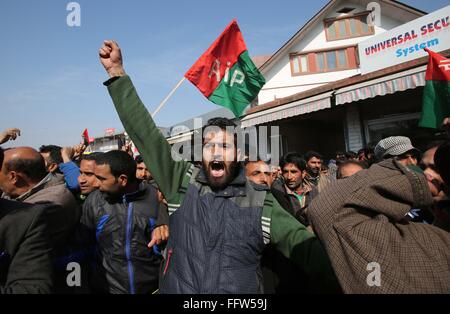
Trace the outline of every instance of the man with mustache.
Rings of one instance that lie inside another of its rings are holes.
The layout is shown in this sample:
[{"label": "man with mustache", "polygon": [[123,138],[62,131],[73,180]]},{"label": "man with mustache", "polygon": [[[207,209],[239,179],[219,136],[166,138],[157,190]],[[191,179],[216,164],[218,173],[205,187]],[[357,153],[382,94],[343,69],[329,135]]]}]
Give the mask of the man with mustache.
[{"label": "man with mustache", "polygon": [[83,200],[91,193],[99,188],[99,182],[95,175],[96,159],[100,157],[102,153],[98,152],[95,152],[87,155],[83,155],[80,164],[80,174],[77,178],[80,191],[80,199]]},{"label": "man with mustache", "polygon": [[336,286],[335,276],[327,257],[318,239],[283,209],[266,188],[254,185],[247,180],[244,169],[237,161],[235,123],[225,118],[211,119],[203,130],[203,147],[201,167],[195,167],[190,161],[173,161],[170,147],[139,98],[130,78],[126,75],[123,67],[121,51],[114,41],[105,41],[99,52],[101,63],[111,78],[105,83],[126,131],[138,149],[166,198],[169,206],[171,232],[165,253],[165,260],[160,278],[160,293],[262,293],[263,287],[260,260],[265,245],[271,243],[281,252],[292,260],[326,289],[333,290]]},{"label": "man with mustache", "polygon": [[245,167],[246,171],[246,175],[249,180],[255,183],[260,185],[264,185],[270,188],[274,180],[274,176],[271,167],[271,165],[260,159],[256,161],[247,161]]},{"label": "man with mustache", "polygon": [[282,171],[282,180],[277,180],[273,185],[272,193],[276,196],[281,205],[287,210],[300,222],[307,227],[309,223],[305,211],[310,202],[318,193],[316,186],[309,186],[303,183],[303,181],[307,174],[307,168],[306,163],[300,154],[293,152],[287,154],[281,158],[280,163]]},{"label": "man with mustache", "polygon": [[316,187],[320,193],[331,181],[327,175],[321,173],[322,167],[323,158],[318,152],[310,151],[305,154],[306,166],[307,164],[306,174],[303,180],[306,186],[312,187]]}]

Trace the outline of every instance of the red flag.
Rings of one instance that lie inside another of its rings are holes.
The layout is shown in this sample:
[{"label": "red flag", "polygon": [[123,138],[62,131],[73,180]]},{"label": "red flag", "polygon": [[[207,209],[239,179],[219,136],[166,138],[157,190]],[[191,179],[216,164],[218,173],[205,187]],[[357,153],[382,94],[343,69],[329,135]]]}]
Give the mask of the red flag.
[{"label": "red flag", "polygon": [[256,67],[250,57],[245,44],[243,37],[236,20],[233,20],[216,40],[188,71],[184,76],[200,90],[202,94],[212,102],[230,109],[238,118],[242,115],[248,105],[254,100],[265,83],[265,79]]},{"label": "red flag", "polygon": [[220,84],[220,80],[217,80],[215,73],[220,73],[220,76],[223,76],[227,67],[233,66],[237,61],[242,52],[247,50],[243,37],[237,24],[237,20],[233,20],[222,33],[207,50],[186,73],[185,77],[190,81],[208,98]]},{"label": "red flag", "polygon": [[439,54],[428,49],[424,49],[429,53],[429,61],[426,73],[426,83],[423,94],[423,102],[421,118],[419,122],[419,126],[424,127],[438,129],[445,118],[450,116],[450,60]]},{"label": "red flag", "polygon": [[450,82],[450,60],[439,54],[426,48],[424,50],[428,52],[430,57],[427,67],[426,76],[425,80],[441,81],[445,81]]},{"label": "red flag", "polygon": [[87,128],[83,131],[82,136],[85,144],[86,146],[89,142],[89,136]]}]

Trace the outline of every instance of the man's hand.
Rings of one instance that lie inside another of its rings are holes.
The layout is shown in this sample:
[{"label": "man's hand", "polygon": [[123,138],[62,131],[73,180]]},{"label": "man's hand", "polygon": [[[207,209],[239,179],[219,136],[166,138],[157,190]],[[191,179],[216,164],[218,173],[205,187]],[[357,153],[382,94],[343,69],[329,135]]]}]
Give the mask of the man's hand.
[{"label": "man's hand", "polygon": [[154,244],[158,245],[162,242],[167,241],[169,237],[169,229],[168,225],[161,225],[153,230],[151,242],[148,245],[149,248],[152,248]]},{"label": "man's hand", "polygon": [[120,149],[128,154],[132,157],[134,156],[132,150],[131,143],[127,143],[121,147],[122,148]]},{"label": "man's hand", "polygon": [[74,153],[72,158],[74,159],[72,160],[79,160],[86,149],[87,148],[86,145],[82,144],[77,144],[79,145],[76,145],[72,148]]},{"label": "man's hand", "polygon": [[61,149],[61,155],[64,163],[66,163],[71,162],[74,154],[74,151],[72,147],[65,147]]},{"label": "man's hand", "polygon": [[20,129],[16,128],[8,128],[10,129],[6,129],[4,132],[0,133],[0,144],[2,144],[10,140],[15,140],[19,135],[20,137]]},{"label": "man's hand", "polygon": [[118,45],[115,41],[105,40],[102,46],[99,51],[100,60],[105,69],[110,77],[123,76],[125,75],[125,71],[124,71],[122,58],[121,51]]}]

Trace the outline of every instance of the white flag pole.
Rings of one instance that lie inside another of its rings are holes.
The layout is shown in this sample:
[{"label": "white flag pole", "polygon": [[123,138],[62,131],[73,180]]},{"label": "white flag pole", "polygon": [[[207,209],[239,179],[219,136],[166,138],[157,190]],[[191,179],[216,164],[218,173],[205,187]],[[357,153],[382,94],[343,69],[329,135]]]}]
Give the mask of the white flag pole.
[{"label": "white flag pole", "polygon": [[158,107],[154,112],[152,115],[152,117],[153,119],[156,115],[162,108],[169,99],[173,94],[181,85],[185,80],[185,79],[184,75],[183,77],[177,84],[164,100],[162,101]]}]

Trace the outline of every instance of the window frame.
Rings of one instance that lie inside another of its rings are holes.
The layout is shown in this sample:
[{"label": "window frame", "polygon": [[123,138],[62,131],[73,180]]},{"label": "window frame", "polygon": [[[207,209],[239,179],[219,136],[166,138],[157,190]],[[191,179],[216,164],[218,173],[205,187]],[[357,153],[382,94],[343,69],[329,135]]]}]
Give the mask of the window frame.
[{"label": "window frame", "polygon": [[[297,53],[290,53],[289,56],[290,66],[291,72],[291,76],[300,76],[326,73],[349,70],[357,69],[358,67],[357,52],[356,54],[357,45],[351,45],[349,46],[343,46],[317,50],[312,51],[308,51]],[[346,64],[347,63],[346,67],[339,67],[332,69],[328,69],[328,63],[326,55],[327,52],[334,52],[336,57],[336,62],[337,66],[339,66],[339,56],[338,51],[343,50],[345,53]],[[294,72],[294,59],[297,58],[299,64],[299,68],[301,71],[301,65],[300,58],[307,55],[308,67],[308,72]],[[321,53],[325,53],[324,64],[324,71],[319,71],[317,65],[317,54]],[[354,59],[353,63],[349,54],[349,49],[353,49]]]},{"label": "window frame", "polygon": [[[323,20],[325,33],[327,42],[334,41],[342,40],[361,37],[370,36],[375,34],[374,26],[368,25],[368,32],[364,34],[363,30],[361,20],[360,22],[361,17],[367,17],[372,11],[365,11],[360,13],[352,14],[346,14],[342,16],[334,18],[325,19]],[[328,27],[337,21],[339,21],[342,20],[346,23],[345,24],[346,33],[350,35],[342,36],[339,33],[339,27],[335,27],[336,37],[332,39],[329,33]],[[351,19],[355,19],[359,21],[357,24],[358,31],[358,35],[351,35],[351,28],[350,23]]]}]

